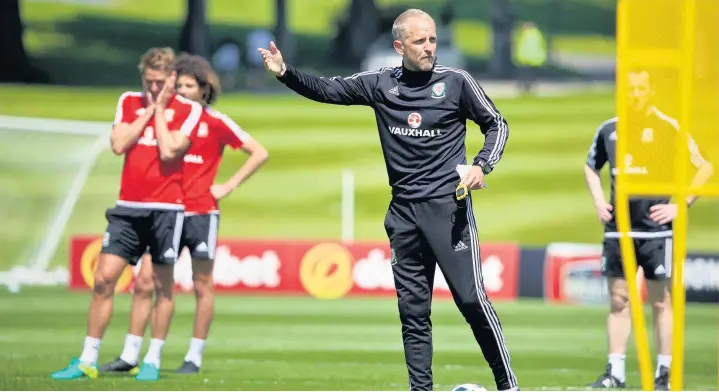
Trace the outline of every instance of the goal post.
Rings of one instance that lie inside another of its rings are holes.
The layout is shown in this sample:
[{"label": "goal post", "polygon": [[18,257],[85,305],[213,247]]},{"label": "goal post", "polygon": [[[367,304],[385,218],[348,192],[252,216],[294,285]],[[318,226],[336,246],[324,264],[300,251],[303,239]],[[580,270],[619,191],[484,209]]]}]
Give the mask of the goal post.
[{"label": "goal post", "polygon": [[0,262],[0,285],[6,285],[14,292],[22,285],[54,285],[66,283],[68,276],[67,268],[58,266],[52,272],[50,268],[58,249],[62,248],[67,226],[77,205],[84,187],[99,157],[109,145],[109,123],[8,116],[0,116],[0,187],[5,190],[0,196],[0,214],[6,218],[7,228],[0,231],[0,243],[4,249],[6,258]]},{"label": "goal post", "polygon": [[[682,390],[684,386],[685,291],[683,266],[687,249],[687,197],[719,197],[719,182],[713,173],[719,160],[719,116],[716,109],[719,104],[719,2],[715,0],[619,0],[617,14],[617,85],[616,89],[617,133],[616,215],[625,275],[628,285],[632,318],[643,390],[653,390],[653,369],[643,307],[636,282],[637,265],[628,206],[632,197],[670,198],[677,206],[677,215],[674,221],[671,273],[671,292],[674,315],[674,328],[672,336],[672,364],[670,372],[670,386],[672,390]],[[648,107],[654,116],[671,125],[663,128],[647,119]],[[649,104],[642,106],[642,99],[647,99]]]},{"label": "goal post", "polygon": [[[73,234],[96,232],[98,211],[104,211],[107,202],[114,203],[120,174],[117,157],[108,152],[111,123],[0,115],[0,190],[0,214],[6,224],[0,227],[0,247],[4,252],[0,262],[0,288],[5,285],[13,292],[22,286],[67,284],[69,276],[65,255],[69,244],[68,238]],[[347,245],[355,240],[356,172],[351,168],[345,168],[341,173],[341,219],[338,226],[339,238]]]}]

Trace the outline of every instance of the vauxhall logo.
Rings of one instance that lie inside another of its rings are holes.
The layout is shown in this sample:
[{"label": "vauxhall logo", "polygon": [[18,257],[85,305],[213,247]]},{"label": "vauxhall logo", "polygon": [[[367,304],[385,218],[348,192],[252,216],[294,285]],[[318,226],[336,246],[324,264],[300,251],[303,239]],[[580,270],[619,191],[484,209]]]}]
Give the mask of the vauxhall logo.
[{"label": "vauxhall logo", "polygon": [[407,122],[410,128],[391,126],[389,128],[390,133],[396,135],[418,137],[434,137],[442,135],[440,129],[420,129],[422,121],[422,115],[416,112],[414,112],[409,114]]}]

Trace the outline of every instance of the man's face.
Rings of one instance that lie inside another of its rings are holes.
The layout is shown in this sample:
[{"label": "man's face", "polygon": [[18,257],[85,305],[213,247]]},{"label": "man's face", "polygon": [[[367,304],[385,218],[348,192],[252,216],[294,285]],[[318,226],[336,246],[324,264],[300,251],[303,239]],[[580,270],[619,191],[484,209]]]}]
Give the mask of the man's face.
[{"label": "man's face", "polygon": [[403,63],[408,69],[416,71],[427,71],[431,70],[435,60],[436,52],[436,26],[432,19],[425,17],[416,17],[406,20],[405,25],[406,35],[402,41],[395,40],[393,44],[395,49],[403,58]]},{"label": "man's face", "polygon": [[183,75],[178,78],[177,83],[177,92],[182,96],[196,102],[201,102],[203,97],[203,92],[200,88],[198,83],[196,79],[192,76]]},{"label": "man's face", "polygon": [[628,75],[629,100],[630,108],[634,111],[642,112],[647,110],[654,93],[650,80],[649,75],[645,70],[641,72],[633,72]]},{"label": "man's face", "polygon": [[166,80],[169,76],[167,73],[157,70],[146,68],[143,72],[142,78],[143,82],[143,88],[146,92],[152,96],[153,100],[157,100],[158,96],[160,92],[164,86]]}]

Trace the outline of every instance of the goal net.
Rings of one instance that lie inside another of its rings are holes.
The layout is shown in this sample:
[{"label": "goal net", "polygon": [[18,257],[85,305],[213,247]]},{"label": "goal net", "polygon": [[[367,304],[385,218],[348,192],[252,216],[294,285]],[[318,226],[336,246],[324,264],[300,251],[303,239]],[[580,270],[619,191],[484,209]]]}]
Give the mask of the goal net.
[{"label": "goal net", "polygon": [[[3,252],[0,262],[0,285],[6,285],[14,292],[22,285],[49,285],[66,284],[68,280],[67,259],[68,226],[75,212],[82,209],[82,205],[93,204],[93,192],[84,192],[85,186],[98,158],[108,144],[109,124],[101,123],[0,116],[0,211],[3,223],[0,227],[0,248]],[[75,225],[74,229],[82,231],[82,225]],[[111,193],[116,189],[111,188],[105,191]]]}]

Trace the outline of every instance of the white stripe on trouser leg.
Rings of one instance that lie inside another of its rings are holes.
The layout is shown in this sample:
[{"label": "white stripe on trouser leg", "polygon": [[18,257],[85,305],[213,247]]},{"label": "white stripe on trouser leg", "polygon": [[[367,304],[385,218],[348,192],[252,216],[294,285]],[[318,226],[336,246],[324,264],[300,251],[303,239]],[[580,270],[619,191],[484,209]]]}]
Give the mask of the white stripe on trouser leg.
[{"label": "white stripe on trouser leg", "polygon": [[207,239],[208,249],[208,259],[214,259],[216,250],[218,231],[219,216],[216,214],[210,214],[209,220],[208,241]]},{"label": "white stripe on trouser leg", "polygon": [[673,238],[670,237],[665,239],[665,248],[664,263],[666,271],[666,276],[670,279],[672,271],[673,249]]},{"label": "white stripe on trouser leg", "polygon": [[183,228],[184,218],[184,212],[178,212],[176,217],[176,221],[174,229],[172,245],[175,252],[175,261],[179,258],[180,249],[179,249],[182,232]]},{"label": "white stripe on trouser leg", "polygon": [[474,273],[477,296],[481,307],[486,318],[491,328],[499,350],[502,361],[506,371],[510,388],[518,387],[516,377],[510,366],[510,356],[505,344],[503,335],[496,314],[493,310],[484,289],[481,268],[481,260],[478,239],[478,233],[473,212],[471,196],[466,199],[467,209],[467,218],[470,231],[470,237],[472,256],[474,267]]}]

